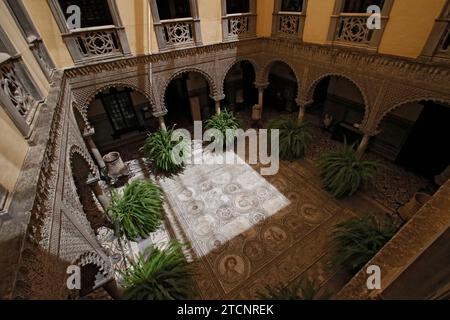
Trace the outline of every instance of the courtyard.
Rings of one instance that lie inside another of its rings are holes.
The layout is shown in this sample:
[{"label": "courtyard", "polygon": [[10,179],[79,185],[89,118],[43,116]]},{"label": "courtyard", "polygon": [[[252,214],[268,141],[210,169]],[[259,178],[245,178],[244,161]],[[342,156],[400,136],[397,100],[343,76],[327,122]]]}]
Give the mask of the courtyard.
[{"label": "courtyard", "polygon": [[[152,167],[144,157],[138,143],[125,145],[121,151],[129,169],[129,182],[142,179],[154,179],[163,189],[165,196],[165,218],[163,226],[146,239],[128,243],[126,252],[131,259],[153,244],[163,248],[169,242],[175,239],[187,245],[185,256],[194,267],[194,276],[197,298],[204,299],[256,299],[270,287],[294,285],[298,283],[313,283],[318,292],[316,298],[328,298],[337,293],[353,276],[344,270],[330,266],[330,258],[333,254],[333,234],[337,225],[352,218],[370,215],[382,219],[388,216],[398,223],[403,224],[396,210],[409,200],[418,190],[427,186],[427,180],[384,160],[373,182],[356,194],[346,199],[337,199],[324,190],[315,161],[321,153],[339,147],[340,142],[334,141],[317,126],[312,125],[313,141],[304,159],[280,162],[279,172],[272,176],[260,176],[259,171],[261,164],[251,166],[229,150],[236,159],[236,165],[189,165],[179,174],[169,177],[154,177]],[[116,268],[128,268],[122,256]],[[369,153],[365,156],[383,161],[379,156]],[[207,153],[206,157],[214,158],[213,154]]]}]

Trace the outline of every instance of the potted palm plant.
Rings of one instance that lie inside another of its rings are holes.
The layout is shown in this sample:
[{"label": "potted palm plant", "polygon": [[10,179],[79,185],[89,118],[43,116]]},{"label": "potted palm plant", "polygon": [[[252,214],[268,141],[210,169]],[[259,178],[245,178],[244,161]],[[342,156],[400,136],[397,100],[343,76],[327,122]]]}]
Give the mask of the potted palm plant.
[{"label": "potted palm plant", "polygon": [[175,242],[171,242],[164,251],[156,247],[150,247],[146,253],[139,256],[135,261],[130,261],[131,267],[122,272],[124,292],[124,298],[132,300],[182,300],[192,298],[194,294],[192,277],[193,273],[192,267],[186,260],[182,251],[182,245]]},{"label": "potted palm plant", "polygon": [[344,143],[344,146],[338,150],[325,153],[319,158],[317,162],[318,168],[326,190],[330,192],[334,197],[340,198],[353,195],[364,184],[371,180],[379,164],[377,161],[372,161],[361,159],[360,155],[354,150],[354,146],[350,146]]},{"label": "potted palm plant", "polygon": [[124,234],[128,239],[133,241],[139,238],[145,238],[152,232],[156,231],[160,225],[163,217],[163,193],[160,187],[151,181],[147,180],[135,180],[125,187],[123,192],[113,191],[111,202],[108,211],[115,225],[119,227],[120,232]]},{"label": "potted palm plant", "polygon": [[190,146],[180,136],[180,139],[174,139],[174,127],[167,129],[162,129],[149,135],[144,145],[143,150],[145,155],[153,165],[156,171],[160,173],[171,174],[180,172],[184,168],[184,163],[175,161],[174,155],[177,153],[181,158],[189,153]]},{"label": "potted palm plant", "polygon": [[217,114],[205,121],[205,130],[212,129],[216,129],[221,133],[221,137],[215,137],[220,140],[214,142],[216,145],[221,146],[231,145],[237,137],[238,132],[237,131],[240,127],[239,122],[232,112],[226,111],[228,110],[224,110],[219,114]]},{"label": "potted palm plant", "polygon": [[280,158],[286,160],[291,160],[301,158],[305,155],[308,146],[312,139],[312,136],[310,132],[308,123],[304,121],[299,121],[291,117],[283,117],[269,123],[269,129],[279,129],[279,140]]},{"label": "potted palm plant", "polygon": [[391,218],[379,220],[372,216],[366,216],[361,218],[354,218],[340,224],[335,229],[332,243],[334,244],[334,254],[331,261],[332,267],[342,267],[351,274],[358,272],[396,233],[399,227]]}]

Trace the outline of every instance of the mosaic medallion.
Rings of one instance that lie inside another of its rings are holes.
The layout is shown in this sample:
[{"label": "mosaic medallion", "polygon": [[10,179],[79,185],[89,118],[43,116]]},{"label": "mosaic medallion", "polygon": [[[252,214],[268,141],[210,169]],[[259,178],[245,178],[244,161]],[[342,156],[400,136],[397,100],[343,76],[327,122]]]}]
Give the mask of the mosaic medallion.
[{"label": "mosaic medallion", "polygon": [[267,249],[274,252],[279,252],[283,250],[283,249],[287,247],[290,241],[289,237],[285,230],[279,225],[272,224],[265,227],[261,232],[262,241],[263,241]]},{"label": "mosaic medallion", "polygon": [[216,267],[220,276],[221,280],[228,283],[238,283],[246,278],[250,270],[249,266],[249,262],[243,257],[239,255],[235,254],[226,254],[218,259]]},{"label": "mosaic medallion", "polygon": [[256,197],[250,194],[240,194],[235,198],[234,203],[238,211],[245,212],[254,209],[258,206],[258,201]]},{"label": "mosaic medallion", "polygon": [[263,258],[264,258],[264,248],[260,241],[252,240],[247,242],[244,246],[243,252],[250,260],[255,261],[259,260]]},{"label": "mosaic medallion", "polygon": [[189,215],[198,215],[203,211],[204,207],[204,203],[201,201],[194,201],[190,203],[189,203],[187,207],[187,211]]},{"label": "mosaic medallion", "polygon": [[201,236],[205,236],[214,232],[217,225],[217,223],[215,219],[210,215],[204,215],[195,220],[193,227],[194,232],[198,235]]},{"label": "mosaic medallion", "polygon": [[223,205],[217,209],[217,216],[223,220],[229,220],[233,219],[234,215],[233,214],[233,208],[227,205]]},{"label": "mosaic medallion", "polygon": [[326,220],[326,215],[320,210],[316,207],[312,205],[306,204],[308,205],[303,205],[300,210],[300,216],[304,219],[306,223],[316,225],[321,223],[325,218]]},{"label": "mosaic medallion", "polygon": [[242,190],[242,188],[239,184],[235,183],[230,183],[224,187],[224,193],[227,194],[233,194],[238,192]]}]

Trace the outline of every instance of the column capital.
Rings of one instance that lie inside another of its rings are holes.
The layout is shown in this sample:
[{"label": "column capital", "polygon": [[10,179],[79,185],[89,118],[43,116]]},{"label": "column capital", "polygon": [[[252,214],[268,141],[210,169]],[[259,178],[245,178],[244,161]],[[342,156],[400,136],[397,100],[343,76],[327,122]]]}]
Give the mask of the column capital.
[{"label": "column capital", "polygon": [[95,176],[91,173],[90,173],[86,182],[89,186],[93,185],[99,182],[100,180],[101,179],[97,176]]},{"label": "column capital", "polygon": [[86,129],[83,133],[83,137],[85,138],[93,136],[95,133],[95,128],[91,127],[92,128],[86,128]]},{"label": "column capital", "polygon": [[269,85],[269,82],[254,82],[255,87],[258,89],[262,90],[266,89]]},{"label": "column capital", "polygon": [[221,101],[226,98],[225,94],[221,94],[217,95],[214,95],[216,96],[210,95],[210,98],[214,100],[216,102]]},{"label": "column capital", "polygon": [[154,111],[153,116],[157,118],[162,117],[163,117],[168,113],[166,109],[165,111],[161,111],[155,112]]},{"label": "column capital", "polygon": [[363,124],[361,124],[355,123],[354,126],[356,128],[366,136],[372,137],[378,135],[381,131],[382,130],[373,129],[364,127]]},{"label": "column capital", "polygon": [[305,108],[313,104],[314,102],[314,100],[305,100],[297,98],[296,100],[295,98],[295,101],[298,106],[305,107]]}]

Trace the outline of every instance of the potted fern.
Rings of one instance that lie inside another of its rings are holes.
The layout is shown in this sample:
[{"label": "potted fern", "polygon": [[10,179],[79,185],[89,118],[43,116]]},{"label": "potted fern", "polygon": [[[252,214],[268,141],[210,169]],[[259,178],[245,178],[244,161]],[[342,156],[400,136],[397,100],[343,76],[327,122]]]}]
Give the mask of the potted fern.
[{"label": "potted fern", "polygon": [[134,261],[130,261],[131,267],[122,273],[124,292],[124,298],[131,300],[182,300],[192,298],[194,294],[192,277],[193,275],[193,270],[190,264],[186,260],[182,251],[182,245],[175,242],[171,242],[166,249],[162,250],[151,246],[146,254],[142,254]]},{"label": "potted fern", "polygon": [[161,129],[158,131],[150,134],[147,139],[143,148],[144,153],[153,165],[156,171],[160,173],[172,174],[180,172],[184,168],[184,163],[179,163],[174,160],[174,155],[177,151],[179,156],[188,155],[190,146],[180,137],[180,139],[173,139],[174,127],[167,129]]},{"label": "potted fern", "polygon": [[325,153],[319,158],[317,162],[321,177],[323,181],[326,190],[330,192],[335,198],[340,198],[353,195],[361,186],[369,181],[373,176],[379,164],[375,161],[370,161],[361,159],[360,155],[355,151],[353,146],[349,146],[344,142],[344,146],[339,150],[329,152]]},{"label": "potted fern", "polygon": [[[237,137],[238,133],[237,131],[240,127],[239,122],[232,112],[226,111],[228,110],[223,110],[220,114],[216,114],[209,119],[205,121],[205,130],[211,129],[215,129],[219,131],[222,136],[221,138],[217,137],[218,141],[214,141],[215,145],[222,146],[231,145]],[[227,134],[228,130],[231,134]]]},{"label": "potted fern", "polygon": [[286,160],[301,158],[305,155],[308,146],[312,139],[312,136],[310,132],[308,123],[304,121],[299,122],[298,120],[291,117],[283,117],[269,123],[269,129],[279,129],[279,142],[280,158]]},{"label": "potted fern", "polygon": [[333,238],[334,250],[334,254],[331,261],[332,267],[342,267],[351,274],[356,274],[395,234],[399,227],[392,219],[388,218],[384,220],[378,220],[372,216],[366,216],[361,218],[354,218],[340,224],[335,229]]},{"label": "potted fern", "polygon": [[151,181],[147,180],[135,180],[125,187],[121,194],[114,189],[111,201],[108,211],[114,223],[119,229],[128,239],[133,241],[140,238],[146,238],[152,232],[156,231],[161,224],[163,216],[163,193],[160,187]]}]

